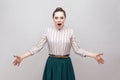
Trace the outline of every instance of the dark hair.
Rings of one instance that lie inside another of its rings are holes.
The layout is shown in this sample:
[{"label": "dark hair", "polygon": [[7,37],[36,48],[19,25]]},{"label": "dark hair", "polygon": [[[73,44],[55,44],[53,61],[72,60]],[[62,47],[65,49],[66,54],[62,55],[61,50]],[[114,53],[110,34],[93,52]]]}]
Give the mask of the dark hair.
[{"label": "dark hair", "polygon": [[60,11],[64,13],[65,19],[66,17],[66,13],[61,7],[57,7],[54,11],[52,17],[54,18],[55,13]]}]

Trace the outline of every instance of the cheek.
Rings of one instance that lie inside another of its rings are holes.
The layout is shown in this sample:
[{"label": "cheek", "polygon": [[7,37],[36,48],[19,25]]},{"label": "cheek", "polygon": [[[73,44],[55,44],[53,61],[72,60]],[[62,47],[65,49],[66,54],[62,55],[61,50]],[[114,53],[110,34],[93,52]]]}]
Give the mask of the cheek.
[{"label": "cheek", "polygon": [[62,23],[66,22],[64,21],[66,20],[62,20]]},{"label": "cheek", "polygon": [[55,24],[57,22],[54,18],[53,20]]}]

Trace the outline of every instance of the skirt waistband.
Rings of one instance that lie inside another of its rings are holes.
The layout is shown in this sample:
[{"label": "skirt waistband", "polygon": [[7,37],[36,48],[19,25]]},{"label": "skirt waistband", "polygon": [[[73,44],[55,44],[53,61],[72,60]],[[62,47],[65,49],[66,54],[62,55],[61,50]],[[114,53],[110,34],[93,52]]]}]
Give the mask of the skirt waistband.
[{"label": "skirt waistband", "polygon": [[59,55],[49,54],[50,57],[59,58],[69,58],[69,54],[65,55]]}]

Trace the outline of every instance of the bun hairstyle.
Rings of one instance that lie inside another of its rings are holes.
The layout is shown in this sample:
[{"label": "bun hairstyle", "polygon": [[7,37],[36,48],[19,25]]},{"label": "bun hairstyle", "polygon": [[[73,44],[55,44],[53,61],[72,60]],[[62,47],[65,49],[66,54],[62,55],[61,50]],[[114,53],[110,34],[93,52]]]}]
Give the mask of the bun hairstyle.
[{"label": "bun hairstyle", "polygon": [[53,17],[54,18],[55,13],[61,11],[59,12],[63,12],[66,19],[66,13],[61,7],[57,7],[53,12],[52,18]]}]

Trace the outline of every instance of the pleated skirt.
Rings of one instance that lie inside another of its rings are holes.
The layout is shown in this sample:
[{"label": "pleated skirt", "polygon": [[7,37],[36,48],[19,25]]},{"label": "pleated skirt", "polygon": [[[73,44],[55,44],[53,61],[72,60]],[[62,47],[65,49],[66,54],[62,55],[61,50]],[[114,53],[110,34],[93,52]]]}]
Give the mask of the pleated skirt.
[{"label": "pleated skirt", "polygon": [[73,67],[70,57],[68,58],[57,58],[49,56],[46,63],[43,75],[43,80],[75,80],[74,70]]}]

